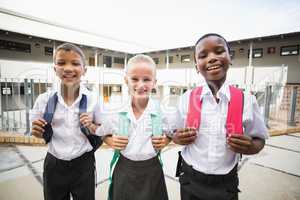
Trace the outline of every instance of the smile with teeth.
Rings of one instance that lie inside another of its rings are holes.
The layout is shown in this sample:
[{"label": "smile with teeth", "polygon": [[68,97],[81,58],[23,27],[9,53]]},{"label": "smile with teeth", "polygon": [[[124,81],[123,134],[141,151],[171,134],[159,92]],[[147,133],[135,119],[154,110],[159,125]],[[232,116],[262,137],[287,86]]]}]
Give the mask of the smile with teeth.
[{"label": "smile with teeth", "polygon": [[215,70],[221,68],[221,66],[219,65],[213,65],[215,66],[211,66],[207,67],[207,71]]},{"label": "smile with teeth", "polygon": [[75,75],[67,74],[66,74],[62,76],[64,77],[62,78],[72,78],[77,77]]}]

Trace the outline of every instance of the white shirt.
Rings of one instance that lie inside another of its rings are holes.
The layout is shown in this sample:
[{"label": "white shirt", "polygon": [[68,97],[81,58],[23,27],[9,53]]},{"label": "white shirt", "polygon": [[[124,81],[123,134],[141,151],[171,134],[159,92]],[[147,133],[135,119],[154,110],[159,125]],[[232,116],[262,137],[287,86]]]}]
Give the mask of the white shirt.
[{"label": "white shirt", "polygon": [[79,103],[83,94],[87,95],[87,112],[92,116],[95,123],[100,124],[101,120],[101,111],[102,101],[99,100],[96,95],[87,90],[86,86],[80,85],[79,95],[72,105],[68,106],[65,102],[61,94],[60,87],[51,91],[41,94],[40,94],[36,100],[32,110],[30,112],[30,122],[42,118],[48,101],[50,97],[54,95],[57,91],[58,101],[52,122],[53,135],[52,138],[48,144],[48,152],[55,156],[56,158],[64,160],[71,160],[80,156],[83,154],[92,150],[92,147],[89,142],[86,136],[82,133],[80,129],[79,116]]},{"label": "white shirt", "polygon": [[[119,116],[119,112],[125,112],[128,119],[129,119],[128,140],[129,141],[125,149],[121,151],[121,154],[127,158],[135,161],[146,160],[155,157],[157,153],[152,144],[152,127],[151,114],[157,114],[158,106],[159,104],[150,98],[146,107],[142,115],[137,119],[134,114],[132,109],[131,102],[127,104],[121,109],[109,112],[109,108],[106,110],[104,116],[105,120],[101,123],[103,125],[97,129],[96,133],[98,136],[102,136],[112,134],[118,134],[120,117]],[[176,129],[175,119],[172,112],[165,112],[161,111],[162,124],[162,128],[164,133],[169,134],[172,130]]]},{"label": "white shirt", "polygon": [[[203,89],[200,98],[202,101],[201,120],[200,125],[195,142],[184,147],[182,153],[184,160],[196,170],[208,174],[226,174],[232,170],[239,160],[239,155],[230,150],[226,141],[226,131],[225,127],[227,115],[228,104],[230,97],[229,85],[225,82],[216,95],[219,100],[219,103],[217,103],[211,91],[206,83],[203,85]],[[243,120],[244,134],[252,137],[256,137],[265,139],[268,138],[268,133],[261,114],[255,97],[252,95],[244,93],[244,101]],[[181,123],[180,127],[184,127],[187,114],[191,89],[184,94],[182,96],[179,103],[179,113],[180,117],[177,123]]]}]

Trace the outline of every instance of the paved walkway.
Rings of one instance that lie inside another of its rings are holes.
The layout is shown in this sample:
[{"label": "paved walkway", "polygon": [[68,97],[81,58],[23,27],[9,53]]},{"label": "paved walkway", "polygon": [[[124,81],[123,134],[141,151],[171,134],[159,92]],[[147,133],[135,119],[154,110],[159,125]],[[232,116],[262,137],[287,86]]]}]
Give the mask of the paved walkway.
[{"label": "paved walkway", "polygon": [[[240,200],[300,200],[300,133],[273,137],[268,140],[265,148],[260,154],[253,156],[244,156],[240,166],[239,174],[240,178]],[[43,200],[42,185],[42,179],[43,163],[47,148],[39,146],[34,147],[30,146],[12,145],[0,145],[0,200]],[[174,177],[177,160],[177,152],[182,148],[179,146],[170,146],[163,150],[162,156],[169,195],[170,200],[180,200],[178,179]],[[96,200],[106,200],[107,194],[109,168],[109,164],[112,154],[111,149],[101,149],[96,152],[97,170],[97,180],[98,186],[96,190]]]}]

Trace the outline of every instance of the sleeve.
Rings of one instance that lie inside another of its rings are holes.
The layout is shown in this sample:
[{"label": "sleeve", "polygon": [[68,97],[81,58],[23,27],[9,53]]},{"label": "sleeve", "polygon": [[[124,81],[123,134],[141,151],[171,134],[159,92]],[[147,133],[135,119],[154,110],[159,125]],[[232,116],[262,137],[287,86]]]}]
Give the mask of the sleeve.
[{"label": "sleeve", "polygon": [[[267,139],[268,137],[268,131],[265,125],[264,120],[259,108],[258,104],[254,95],[250,95],[248,98],[249,100],[246,104],[245,107],[247,115],[247,119],[246,119],[244,124],[245,128],[245,133],[250,136],[253,137],[257,137],[263,139]],[[246,95],[245,94],[245,98],[247,98]]]},{"label": "sleeve", "polygon": [[44,93],[44,94],[39,95],[36,100],[32,109],[30,110],[29,115],[30,124],[32,124],[33,121],[39,119],[41,119],[43,116],[44,111],[47,103],[48,97],[47,99],[47,94]]},{"label": "sleeve", "polygon": [[93,119],[94,123],[98,124],[102,124],[104,119],[104,105],[102,99],[98,98],[96,101],[96,103],[94,107],[93,114]]},{"label": "sleeve", "polygon": [[118,130],[118,121],[117,123],[118,118],[117,114],[111,113],[102,113],[101,121],[100,124],[101,124],[96,130],[95,134],[98,136],[104,136],[109,135],[116,134]]}]

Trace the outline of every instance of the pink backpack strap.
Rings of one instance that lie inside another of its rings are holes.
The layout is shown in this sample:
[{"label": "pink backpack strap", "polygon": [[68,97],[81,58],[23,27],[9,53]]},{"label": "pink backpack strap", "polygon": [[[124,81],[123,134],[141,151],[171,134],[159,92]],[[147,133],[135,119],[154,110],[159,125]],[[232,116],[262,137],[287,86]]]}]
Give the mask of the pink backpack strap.
[{"label": "pink backpack strap", "polygon": [[230,101],[228,105],[228,108],[226,126],[227,136],[231,134],[238,134],[242,135],[243,133],[243,126],[242,121],[243,117],[244,97],[243,91],[239,89],[232,86],[229,86],[230,93],[231,97]]},{"label": "pink backpack strap", "polygon": [[202,103],[200,100],[201,93],[202,91],[202,87],[197,87],[191,91],[189,99],[188,111],[186,121],[186,127],[193,127],[197,129],[199,128],[201,119],[201,111]]}]

